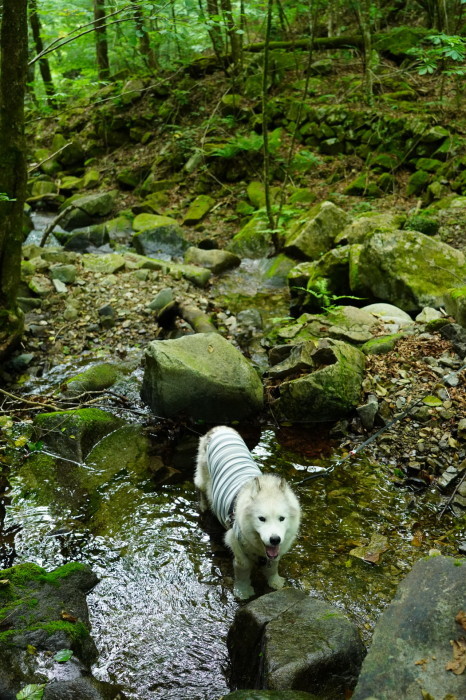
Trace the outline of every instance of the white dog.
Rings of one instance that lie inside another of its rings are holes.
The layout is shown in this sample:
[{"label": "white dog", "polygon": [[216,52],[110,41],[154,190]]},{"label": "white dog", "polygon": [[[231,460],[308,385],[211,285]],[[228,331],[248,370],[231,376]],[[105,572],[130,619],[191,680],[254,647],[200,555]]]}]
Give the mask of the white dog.
[{"label": "white dog", "polygon": [[277,574],[279,560],[290,548],[296,537],[300,520],[300,506],[296,496],[283,478],[270,474],[262,474],[242,438],[234,429],[224,426],[217,426],[200,439],[194,483],[201,495],[200,505],[202,512],[210,508],[222,525],[226,528],[225,541],[234,554],[235,595],[244,600],[254,594],[250,578],[253,564],[264,564],[267,583],[271,588],[278,589],[284,585],[284,579]]}]

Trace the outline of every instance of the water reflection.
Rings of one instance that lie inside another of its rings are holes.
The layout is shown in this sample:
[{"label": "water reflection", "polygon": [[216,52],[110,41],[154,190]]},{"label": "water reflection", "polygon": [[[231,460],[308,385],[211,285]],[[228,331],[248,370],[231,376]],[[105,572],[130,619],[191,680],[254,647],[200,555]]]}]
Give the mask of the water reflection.
[{"label": "water reflection", "polygon": [[[44,486],[42,503],[40,482],[33,490],[19,468],[12,481],[11,503],[5,507],[5,529],[15,533],[16,563],[30,560],[50,569],[73,559],[89,563],[102,580],[88,598],[94,637],[100,652],[96,676],[122,684],[129,698],[136,700],[174,699],[213,700],[228,692],[227,674],[228,666],[225,638],[237,606],[232,594],[231,563],[221,543],[220,531],[199,518],[196,493],[190,481],[159,486],[148,474],[109,471],[108,480],[99,480],[96,493],[82,491],[82,500],[66,502],[61,498],[50,504],[50,484]],[[393,484],[387,470],[360,458],[346,462],[329,477],[315,480],[298,488],[303,510],[303,525],[299,540],[281,564],[289,583],[340,606],[368,636],[376,618],[392,596],[397,583],[418,557],[426,554],[431,547],[443,547],[444,553],[451,553],[440,538],[448,523],[437,524],[434,513],[438,497],[434,489],[415,496]],[[264,430],[253,452],[264,470],[275,470],[293,482],[301,480],[308,465],[329,465],[329,442],[302,429]],[[388,537],[389,549],[375,566],[350,556],[351,548],[367,543],[374,532]]]}]

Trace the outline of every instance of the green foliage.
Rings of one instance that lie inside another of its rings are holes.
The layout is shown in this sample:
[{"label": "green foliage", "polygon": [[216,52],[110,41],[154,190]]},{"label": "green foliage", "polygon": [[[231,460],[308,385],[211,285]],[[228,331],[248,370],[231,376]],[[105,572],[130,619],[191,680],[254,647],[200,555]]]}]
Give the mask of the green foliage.
[{"label": "green foliage", "polygon": [[464,64],[466,56],[466,39],[457,35],[449,35],[442,33],[427,37],[425,41],[431,42],[431,46],[422,45],[410,49],[406,52],[417,59],[418,69],[418,73],[421,75],[433,74],[439,71],[446,75],[453,75],[462,76],[466,74],[466,67],[459,64]]},{"label": "green foliage", "polygon": [[328,280],[325,278],[320,278],[314,279],[310,278],[306,286],[307,287],[295,286],[292,289],[305,292],[306,295],[303,304],[305,305],[311,296],[317,299],[324,313],[331,313],[337,311],[341,305],[334,303],[342,299],[347,299],[360,300],[360,297],[348,295],[337,295],[331,292],[328,286]]},{"label": "green foliage", "polygon": [[[243,152],[245,153],[250,152],[257,153],[263,148],[264,142],[263,134],[252,133],[245,135],[237,135],[228,140],[225,144],[219,146],[210,151],[210,155],[226,158],[232,158]],[[281,143],[281,129],[276,129],[269,134],[269,152],[272,154],[276,153]]]},{"label": "green foliage", "polygon": [[59,663],[62,663],[66,662],[71,659],[74,653],[72,650],[68,649],[63,649],[59,651],[54,655],[53,660]]},{"label": "green foliage", "polygon": [[41,700],[43,696],[46,684],[30,684],[25,687],[15,695],[17,700]]}]

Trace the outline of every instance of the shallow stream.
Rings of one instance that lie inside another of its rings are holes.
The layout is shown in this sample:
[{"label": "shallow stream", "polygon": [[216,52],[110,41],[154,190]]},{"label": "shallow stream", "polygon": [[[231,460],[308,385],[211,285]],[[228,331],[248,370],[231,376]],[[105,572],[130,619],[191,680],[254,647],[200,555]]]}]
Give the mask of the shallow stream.
[{"label": "shallow stream", "polygon": [[[185,466],[173,480],[159,484],[150,473],[113,469],[109,479],[96,479],[97,488],[78,494],[74,477],[78,471],[89,485],[97,473],[95,465],[64,464],[57,486],[46,481],[33,489],[23,465],[12,477],[4,525],[3,553],[10,553],[3,566],[32,560],[49,570],[72,559],[89,563],[102,580],[88,597],[94,637],[100,652],[94,675],[120,683],[131,700],[216,700],[228,691],[228,659],[225,637],[238,605],[232,594],[231,563],[216,526],[199,518],[196,492],[191,482],[196,440],[191,434],[182,449]],[[355,458],[336,468],[332,475],[297,487],[303,509],[303,523],[299,540],[280,565],[289,585],[323,598],[343,609],[358,625],[367,641],[378,616],[393,594],[397,583],[417,558],[437,546],[448,524],[436,522],[435,511],[439,498],[434,490],[415,495],[393,484],[389,468],[375,467],[363,459]],[[263,469],[274,470],[294,482],[301,480],[310,465],[326,466],[335,460],[328,443],[306,428],[264,429],[252,452]],[[388,550],[372,565],[348,554],[357,545],[366,544],[375,533],[388,538]],[[57,495],[47,506],[52,491]]]}]

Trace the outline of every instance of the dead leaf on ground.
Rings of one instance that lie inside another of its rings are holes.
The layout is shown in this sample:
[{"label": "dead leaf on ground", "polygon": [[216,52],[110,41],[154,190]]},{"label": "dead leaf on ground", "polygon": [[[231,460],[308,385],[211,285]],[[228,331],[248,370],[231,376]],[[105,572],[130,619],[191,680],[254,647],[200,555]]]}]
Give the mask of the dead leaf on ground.
[{"label": "dead leaf on ground", "polygon": [[460,675],[465,672],[466,666],[466,638],[462,637],[457,640],[453,640],[450,642],[452,646],[453,652],[453,660],[448,662],[445,667],[446,670],[450,670],[456,675]]},{"label": "dead leaf on ground", "polygon": [[381,554],[389,548],[388,544],[388,540],[386,536],[377,534],[373,534],[368,545],[357,547],[348,552],[353,556],[359,558],[366,562],[375,564],[379,561]]},{"label": "dead leaf on ground", "polygon": [[68,622],[75,623],[77,622],[77,618],[69,613],[68,614],[65,610],[61,611],[61,618],[66,621]]},{"label": "dead leaf on ground", "polygon": [[466,613],[464,610],[460,610],[455,618],[455,621],[466,630]]}]

